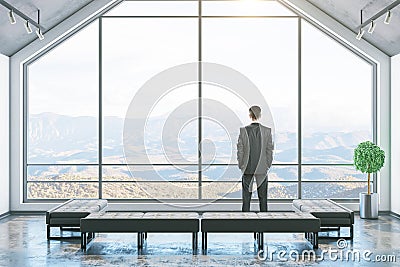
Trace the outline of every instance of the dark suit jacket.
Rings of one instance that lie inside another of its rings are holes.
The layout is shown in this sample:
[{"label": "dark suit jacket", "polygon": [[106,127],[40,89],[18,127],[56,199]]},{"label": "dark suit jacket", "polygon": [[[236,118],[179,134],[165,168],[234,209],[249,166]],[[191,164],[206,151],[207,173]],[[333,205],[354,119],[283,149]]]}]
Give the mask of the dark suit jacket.
[{"label": "dark suit jacket", "polygon": [[271,128],[266,127],[258,123],[253,123],[245,127],[240,128],[240,132],[237,145],[237,155],[238,165],[244,174],[266,174],[271,166],[273,158],[273,150],[274,148],[272,139]]}]

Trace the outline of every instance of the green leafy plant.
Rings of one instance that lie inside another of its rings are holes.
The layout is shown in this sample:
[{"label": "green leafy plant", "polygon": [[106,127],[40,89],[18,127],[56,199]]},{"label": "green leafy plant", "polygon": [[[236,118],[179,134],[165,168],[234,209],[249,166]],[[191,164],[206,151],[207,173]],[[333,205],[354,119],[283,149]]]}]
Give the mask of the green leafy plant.
[{"label": "green leafy plant", "polygon": [[361,171],[363,173],[368,173],[368,194],[370,194],[370,174],[379,171],[383,167],[385,158],[385,153],[380,147],[373,143],[369,141],[361,142],[354,151],[354,164],[357,170]]}]

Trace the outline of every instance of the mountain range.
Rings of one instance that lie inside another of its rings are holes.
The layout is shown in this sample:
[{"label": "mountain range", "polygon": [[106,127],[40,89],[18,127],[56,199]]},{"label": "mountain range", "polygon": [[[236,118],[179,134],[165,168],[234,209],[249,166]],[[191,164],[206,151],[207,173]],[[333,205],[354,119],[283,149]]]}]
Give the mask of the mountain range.
[{"label": "mountain range", "polygon": [[[97,175],[98,168],[91,166],[34,166],[34,164],[96,164],[98,160],[98,118],[86,116],[76,117],[60,115],[52,113],[30,114],[28,129],[28,163],[32,164],[28,170],[28,181],[43,180],[49,181],[76,180],[98,180]],[[343,132],[326,132],[322,131],[303,135],[302,148],[302,162],[313,164],[336,164],[344,163],[351,164],[354,147],[360,142],[369,139],[370,134],[365,131]],[[124,164],[122,137],[124,122],[123,118],[113,117],[103,117],[103,163],[114,164]],[[155,178],[154,172],[145,168],[135,170],[132,177],[131,172],[124,166],[109,166],[103,173],[103,179],[136,180],[163,180],[174,181],[187,180],[189,175],[172,167],[160,168]],[[366,178],[351,166],[302,166],[302,179],[312,181],[326,180],[331,181],[349,180],[362,181]],[[291,132],[280,132],[276,128],[274,164],[291,163],[296,164],[298,151],[298,140],[297,133]],[[235,166],[213,166],[203,172],[203,179],[211,181],[225,180],[232,181],[239,181],[241,175],[239,169]],[[235,144],[225,141],[222,134],[216,128],[215,133],[216,163],[235,163]],[[297,182],[298,177],[297,165],[292,166],[276,166],[271,169],[269,176],[270,181],[290,181]],[[196,156],[197,149],[190,145],[198,141],[193,141],[195,131],[191,130],[179,137],[181,153]],[[158,131],[146,131],[149,148],[148,152],[157,156],[157,160],[163,160],[160,156],[162,150]],[[285,186],[276,184],[270,191],[277,196],[297,196],[297,184],[289,184]],[[342,186],[348,186],[347,190],[358,190],[354,183],[341,184],[333,184],[326,184],[340,196],[340,192],[347,192]],[[305,189],[317,196],[323,195],[324,185],[317,191],[318,184],[314,185]],[[229,193],[226,197],[239,197],[239,191]],[[151,121],[160,127],[162,118]],[[208,136],[212,136],[213,130],[207,129]],[[141,150],[138,154],[138,163],[140,163],[140,156]],[[235,135],[231,140],[237,140]],[[192,178],[192,172],[190,180],[198,178]]]}]

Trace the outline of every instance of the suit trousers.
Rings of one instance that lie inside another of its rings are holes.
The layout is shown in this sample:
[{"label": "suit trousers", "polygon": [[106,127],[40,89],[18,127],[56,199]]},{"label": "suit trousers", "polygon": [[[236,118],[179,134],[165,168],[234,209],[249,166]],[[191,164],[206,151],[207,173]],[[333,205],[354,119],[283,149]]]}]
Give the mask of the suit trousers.
[{"label": "suit trousers", "polygon": [[260,211],[262,212],[266,212],[267,210],[267,183],[268,185],[267,178],[268,180],[267,174],[243,174],[242,177],[242,201],[243,199],[242,210],[243,212],[247,212],[250,211],[250,205],[252,192],[252,188],[249,188],[253,185],[252,181],[254,176],[256,178],[257,186],[257,192],[259,200],[260,207]]}]

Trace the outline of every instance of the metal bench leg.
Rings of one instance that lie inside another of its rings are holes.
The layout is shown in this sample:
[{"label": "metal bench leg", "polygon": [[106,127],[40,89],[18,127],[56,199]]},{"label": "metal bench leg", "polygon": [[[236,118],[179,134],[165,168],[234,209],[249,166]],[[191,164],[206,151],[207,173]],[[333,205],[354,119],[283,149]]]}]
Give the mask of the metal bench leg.
[{"label": "metal bench leg", "polygon": [[318,249],[319,244],[318,243],[318,232],[314,232],[313,235],[314,239],[313,237],[313,247],[314,249]]},{"label": "metal bench leg", "polygon": [[257,240],[258,238],[258,232],[254,232],[254,240]]},{"label": "metal bench leg", "polygon": [[350,227],[350,239],[353,240],[354,232],[354,228],[353,223]]},{"label": "metal bench leg", "polygon": [[205,251],[207,250],[207,232],[202,232],[202,250]]},{"label": "metal bench leg", "polygon": [[263,250],[264,242],[264,234],[263,232],[259,232],[258,234],[259,238],[257,239],[259,239],[258,248],[259,250]]},{"label": "metal bench leg", "polygon": [[143,246],[142,236],[142,232],[138,232],[137,235],[137,243],[138,249],[141,249]]},{"label": "metal bench leg", "polygon": [[147,240],[147,232],[145,232],[144,235],[144,239]]},{"label": "metal bench leg", "polygon": [[82,232],[81,235],[81,245],[83,250],[86,250],[87,246],[87,237],[85,232]]},{"label": "metal bench leg", "polygon": [[83,238],[84,240],[83,236],[84,234],[82,231],[81,236],[81,249],[84,249],[84,243],[83,240],[84,242]]},{"label": "metal bench leg", "polygon": [[47,224],[47,231],[46,232],[47,236],[47,240],[50,240],[50,232],[51,228],[49,224]]},{"label": "metal bench leg", "polygon": [[204,249],[204,232],[202,232],[201,235],[201,240],[202,238],[201,243],[201,247],[203,251]]},{"label": "metal bench leg", "polygon": [[193,232],[192,235],[192,248],[194,254],[197,250],[198,244],[198,234],[197,232]]}]

